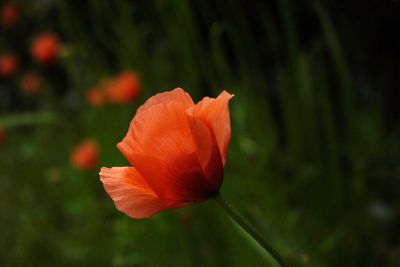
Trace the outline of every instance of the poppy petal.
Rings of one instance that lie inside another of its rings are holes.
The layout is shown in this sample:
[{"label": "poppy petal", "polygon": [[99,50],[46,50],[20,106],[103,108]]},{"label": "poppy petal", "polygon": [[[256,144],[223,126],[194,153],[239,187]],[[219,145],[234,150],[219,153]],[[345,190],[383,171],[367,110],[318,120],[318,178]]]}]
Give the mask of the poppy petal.
[{"label": "poppy petal", "polygon": [[167,103],[173,101],[179,102],[179,103],[183,104],[185,108],[188,108],[194,105],[193,101],[188,93],[187,93],[181,88],[174,88],[176,89],[166,92],[159,93],[151,97],[137,110],[137,114],[141,112],[146,110],[154,105],[162,103]]},{"label": "poppy petal", "polygon": [[103,167],[100,172],[100,178],[105,189],[115,203],[116,208],[131,217],[139,219],[142,218],[147,218],[160,211],[168,208],[166,204],[158,198],[158,197],[134,167],[121,167],[105,168]]},{"label": "poppy petal", "polygon": [[223,178],[223,168],[222,159],[220,154],[219,149],[213,138],[213,135],[210,131],[209,127],[201,120],[193,116],[193,108],[187,110],[189,123],[193,139],[196,145],[196,151],[198,159],[202,167],[204,173],[209,182],[213,187],[215,191],[218,191],[221,186]]},{"label": "poppy petal", "polygon": [[193,116],[202,120],[210,129],[213,133],[216,141],[218,145],[222,160],[224,166],[225,166],[227,154],[228,146],[230,140],[231,134],[230,118],[228,104],[229,100],[234,96],[225,91],[223,91],[216,99],[207,97],[203,98],[195,107],[193,111]]},{"label": "poppy petal", "polygon": [[[182,102],[173,100],[166,103],[153,104],[151,108],[143,109],[137,113],[132,122],[129,130],[126,136],[117,146],[131,164],[135,166],[140,173],[146,180],[150,186],[158,196],[166,201],[191,202],[200,201],[208,198],[211,191],[214,191],[208,180],[204,175],[203,170],[197,155],[197,148],[193,139],[186,112],[189,101]],[[173,90],[182,96],[182,92],[186,95],[182,89]]]}]

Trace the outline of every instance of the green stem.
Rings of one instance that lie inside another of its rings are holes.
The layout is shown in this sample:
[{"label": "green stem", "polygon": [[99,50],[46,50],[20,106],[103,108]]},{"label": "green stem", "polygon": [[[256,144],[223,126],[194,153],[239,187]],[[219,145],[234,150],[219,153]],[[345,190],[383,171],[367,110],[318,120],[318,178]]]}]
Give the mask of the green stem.
[{"label": "green stem", "polygon": [[219,193],[212,198],[228,213],[228,215],[239,225],[267,251],[279,264],[283,267],[287,266],[286,263],[277,251],[271,247],[258,231],[245,219],[230,205],[223,199]]},{"label": "green stem", "polygon": [[36,113],[29,113],[19,114],[4,116],[0,116],[0,127],[10,128],[15,127],[29,125],[31,125],[53,123],[56,121],[57,117],[55,113],[49,112],[40,112]]}]

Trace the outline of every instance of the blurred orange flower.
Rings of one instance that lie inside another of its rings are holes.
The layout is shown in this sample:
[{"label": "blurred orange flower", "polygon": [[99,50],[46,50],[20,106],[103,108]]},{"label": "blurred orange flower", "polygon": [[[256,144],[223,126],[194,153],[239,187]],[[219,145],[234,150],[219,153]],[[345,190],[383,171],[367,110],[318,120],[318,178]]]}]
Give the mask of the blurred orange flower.
[{"label": "blurred orange flower", "polygon": [[61,44],[59,39],[57,35],[53,33],[42,33],[35,38],[32,43],[31,52],[33,58],[37,62],[44,65],[53,63],[57,58],[60,51]]},{"label": "blurred orange flower", "polygon": [[231,134],[230,119],[228,102],[234,96],[224,91],[215,99],[206,97],[195,106],[191,98],[181,87],[171,91],[158,94],[147,100],[145,104],[138,109],[130,125],[127,135],[117,146],[122,153],[134,167],[125,167],[101,168],[100,177],[106,191],[114,201],[117,209],[134,218],[145,218],[164,210],[182,207],[189,204],[206,200],[219,192],[223,178],[223,171],[226,161],[228,146]]},{"label": "blurred orange flower", "polygon": [[17,23],[20,17],[20,11],[17,5],[10,3],[11,4],[7,4],[2,8],[0,18],[1,16],[1,24],[4,28],[8,28]]},{"label": "blurred orange flower", "polygon": [[91,106],[95,107],[99,107],[104,105],[105,101],[104,94],[102,90],[97,88],[90,88],[86,93],[86,97],[87,101]]},{"label": "blurred orange flower", "polygon": [[0,76],[4,78],[7,78],[11,76],[16,73],[19,67],[19,64],[18,59],[14,54],[10,53],[7,53],[0,56]]},{"label": "blurred orange flower", "polygon": [[23,75],[21,82],[21,86],[24,92],[29,94],[36,93],[40,88],[42,81],[41,77],[37,74],[33,72],[28,72]]},{"label": "blurred orange flower", "polygon": [[87,139],[78,144],[73,150],[71,156],[71,162],[74,168],[78,169],[79,170],[85,170],[90,169],[96,166],[98,162],[99,155],[99,151],[97,143],[93,140]]},{"label": "blurred orange flower", "polygon": [[107,100],[112,103],[125,103],[130,102],[134,100],[138,97],[140,90],[140,81],[136,73],[131,71],[125,71],[120,74],[111,81],[106,84],[105,89]]},{"label": "blurred orange flower", "polygon": [[7,137],[6,130],[2,128],[0,128],[0,145],[2,145],[5,141]]}]

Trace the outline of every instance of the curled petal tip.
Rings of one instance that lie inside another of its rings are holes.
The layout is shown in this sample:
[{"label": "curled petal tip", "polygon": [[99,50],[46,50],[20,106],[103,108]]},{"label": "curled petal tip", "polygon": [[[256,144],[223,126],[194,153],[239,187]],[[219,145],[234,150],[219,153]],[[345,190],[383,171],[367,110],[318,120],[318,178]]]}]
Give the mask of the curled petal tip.
[{"label": "curled petal tip", "polygon": [[227,98],[227,100],[229,100],[235,96],[235,95],[230,93],[225,90],[223,90],[219,96],[220,97]]}]

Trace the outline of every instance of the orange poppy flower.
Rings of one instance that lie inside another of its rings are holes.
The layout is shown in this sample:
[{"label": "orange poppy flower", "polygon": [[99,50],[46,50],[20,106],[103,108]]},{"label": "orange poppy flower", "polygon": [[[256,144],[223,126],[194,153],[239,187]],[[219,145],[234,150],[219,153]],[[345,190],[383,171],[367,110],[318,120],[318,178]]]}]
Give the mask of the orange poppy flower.
[{"label": "orange poppy flower", "polygon": [[5,141],[7,137],[6,130],[2,128],[0,128],[0,145],[2,145]]},{"label": "orange poppy flower", "polygon": [[32,43],[31,52],[32,56],[36,62],[40,63],[45,65],[53,63],[56,59],[60,51],[60,41],[57,35],[53,33],[42,33],[34,39]]},{"label": "orange poppy flower", "polygon": [[36,93],[40,88],[41,84],[42,81],[40,76],[37,74],[33,72],[28,72],[22,77],[21,86],[24,92],[28,94]]},{"label": "orange poppy flower", "polygon": [[163,210],[182,207],[188,204],[203,201],[218,193],[223,179],[223,168],[226,162],[227,151],[231,134],[230,119],[228,102],[234,96],[224,91],[216,98],[205,98],[195,105],[189,95],[181,87],[171,91],[158,94],[147,100],[145,104],[138,109],[130,125],[127,136],[116,146],[134,167],[125,167],[101,168],[100,177],[106,191],[114,201],[117,209],[134,218],[145,218]]},{"label": "orange poppy flower", "polygon": [[99,152],[98,147],[96,142],[92,140],[84,140],[73,149],[71,157],[71,162],[72,164],[76,169],[83,170],[91,169],[97,165],[99,156]]},{"label": "orange poppy flower", "polygon": [[13,75],[17,71],[19,67],[19,63],[17,58],[14,54],[10,53],[6,53],[0,57],[0,76],[4,78],[7,78]]},{"label": "orange poppy flower", "polygon": [[95,107],[99,107],[104,105],[105,101],[104,94],[102,90],[96,88],[92,88],[86,92],[86,97],[87,101],[91,106]]},{"label": "orange poppy flower", "polygon": [[1,11],[1,24],[4,28],[8,28],[13,25],[17,23],[20,17],[20,14],[18,6],[14,4],[8,4],[4,6]]},{"label": "orange poppy flower", "polygon": [[140,82],[138,77],[135,72],[130,71],[126,71],[119,75],[106,85],[105,90],[107,96],[107,100],[112,103],[126,103],[130,102],[134,100],[138,97],[140,90]]}]

